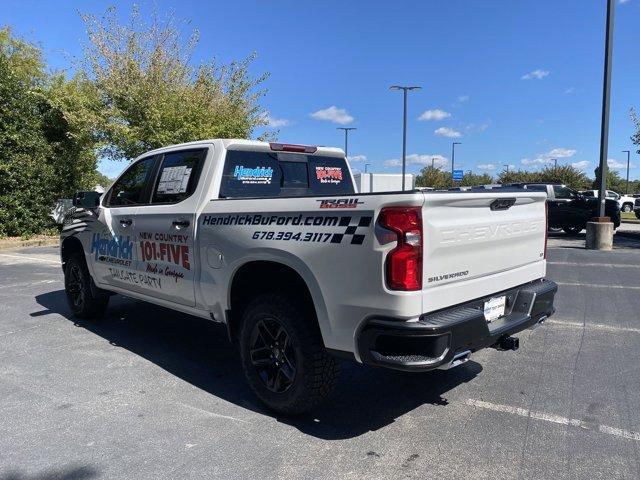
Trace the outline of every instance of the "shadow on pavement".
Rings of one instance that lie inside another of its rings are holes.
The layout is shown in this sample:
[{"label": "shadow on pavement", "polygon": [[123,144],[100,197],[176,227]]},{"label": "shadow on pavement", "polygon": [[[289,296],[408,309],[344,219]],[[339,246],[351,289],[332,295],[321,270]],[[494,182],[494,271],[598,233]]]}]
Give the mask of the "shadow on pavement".
[{"label": "shadow on pavement", "polygon": [[308,434],[322,439],[337,439],[352,438],[393,423],[395,419],[426,403],[441,406],[447,406],[446,393],[460,384],[470,381],[482,371],[482,367],[473,361],[449,371],[438,371],[426,373],[408,373],[368,367],[344,361],[342,374],[333,395],[320,407],[306,415],[294,418],[279,417],[264,409],[253,395],[244,379],[237,350],[228,340],[225,326],[207,320],[173,311],[165,308],[115,295],[111,301],[104,318],[92,321],[73,319],[67,306],[64,290],[58,290],[36,296],[36,301],[47,310],[32,313],[31,317],[56,313],[99,336],[152,362],[174,375],[211,394],[259,413],[273,416],[282,422],[291,425]]},{"label": "shadow on pavement", "polygon": [[5,474],[0,475],[0,480],[86,480],[98,477],[99,473],[95,468],[87,466],[81,467],[72,467],[56,470],[48,470],[35,474],[24,474],[17,471],[11,471]]}]

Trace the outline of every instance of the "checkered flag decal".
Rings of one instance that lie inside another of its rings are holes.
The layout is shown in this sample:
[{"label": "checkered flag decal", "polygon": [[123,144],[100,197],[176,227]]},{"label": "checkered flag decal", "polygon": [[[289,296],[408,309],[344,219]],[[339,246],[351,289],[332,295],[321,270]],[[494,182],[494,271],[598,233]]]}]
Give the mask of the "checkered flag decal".
[{"label": "checkered flag decal", "polygon": [[344,216],[340,218],[339,226],[345,227],[344,233],[337,233],[332,235],[331,243],[341,243],[344,236],[350,236],[351,239],[350,243],[356,245],[362,245],[365,238],[365,234],[360,234],[356,233],[359,227],[363,227],[365,228],[370,226],[372,220],[371,216],[354,217]]}]

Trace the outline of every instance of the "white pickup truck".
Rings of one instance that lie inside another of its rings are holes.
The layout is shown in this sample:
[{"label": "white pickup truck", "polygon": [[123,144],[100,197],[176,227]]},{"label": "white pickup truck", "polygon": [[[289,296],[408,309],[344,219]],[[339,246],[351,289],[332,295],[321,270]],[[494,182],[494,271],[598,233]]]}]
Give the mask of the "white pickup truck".
[{"label": "white pickup truck", "polygon": [[135,160],[103,195],[81,191],[74,199],[75,211],[66,218],[60,242],[67,298],[72,312],[81,319],[101,315],[111,294],[117,293],[225,324],[231,341],[238,343],[246,377],[255,395],[271,409],[290,415],[315,407],[328,393],[337,379],[341,357],[372,365],[414,372],[450,368],[465,362],[473,352],[489,346],[502,350],[519,348],[515,333],[538,325],[554,312],[555,283],[544,279],[546,268],[546,210],[544,193],[526,190],[473,192],[401,192],[357,194],[343,151],[339,149],[241,140],[208,140],[154,150]]}]

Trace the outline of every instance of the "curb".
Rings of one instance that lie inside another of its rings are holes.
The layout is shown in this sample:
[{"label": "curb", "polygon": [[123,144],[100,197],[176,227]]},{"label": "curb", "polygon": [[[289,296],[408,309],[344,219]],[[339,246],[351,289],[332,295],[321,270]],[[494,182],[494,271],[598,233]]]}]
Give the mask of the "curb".
[{"label": "curb", "polygon": [[29,247],[50,246],[59,246],[59,237],[48,237],[46,238],[38,238],[27,240],[0,240],[0,251],[21,248]]}]

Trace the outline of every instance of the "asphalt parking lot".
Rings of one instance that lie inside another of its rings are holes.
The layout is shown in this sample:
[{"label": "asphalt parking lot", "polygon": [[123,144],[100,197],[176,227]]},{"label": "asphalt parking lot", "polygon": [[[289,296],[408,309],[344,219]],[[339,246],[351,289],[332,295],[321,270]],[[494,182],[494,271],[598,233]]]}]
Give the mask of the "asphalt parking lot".
[{"label": "asphalt parking lot", "polygon": [[638,479],[640,473],[640,239],[616,236],[616,249],[611,252],[584,251],[584,238],[571,239],[561,234],[550,239],[548,276],[559,283],[556,315],[540,328],[520,334],[521,346],[518,352],[482,351],[461,367],[445,372],[410,374],[345,364],[336,392],[317,412],[295,420],[273,417],[257,403],[243,380],[236,351],[227,342],[224,329],[219,325],[118,296],[113,298],[106,317],[98,322],[74,321],[66,305],[56,249],[47,247],[0,252],[0,479],[193,478],[341,478],[459,478],[542,479],[575,478]]}]

